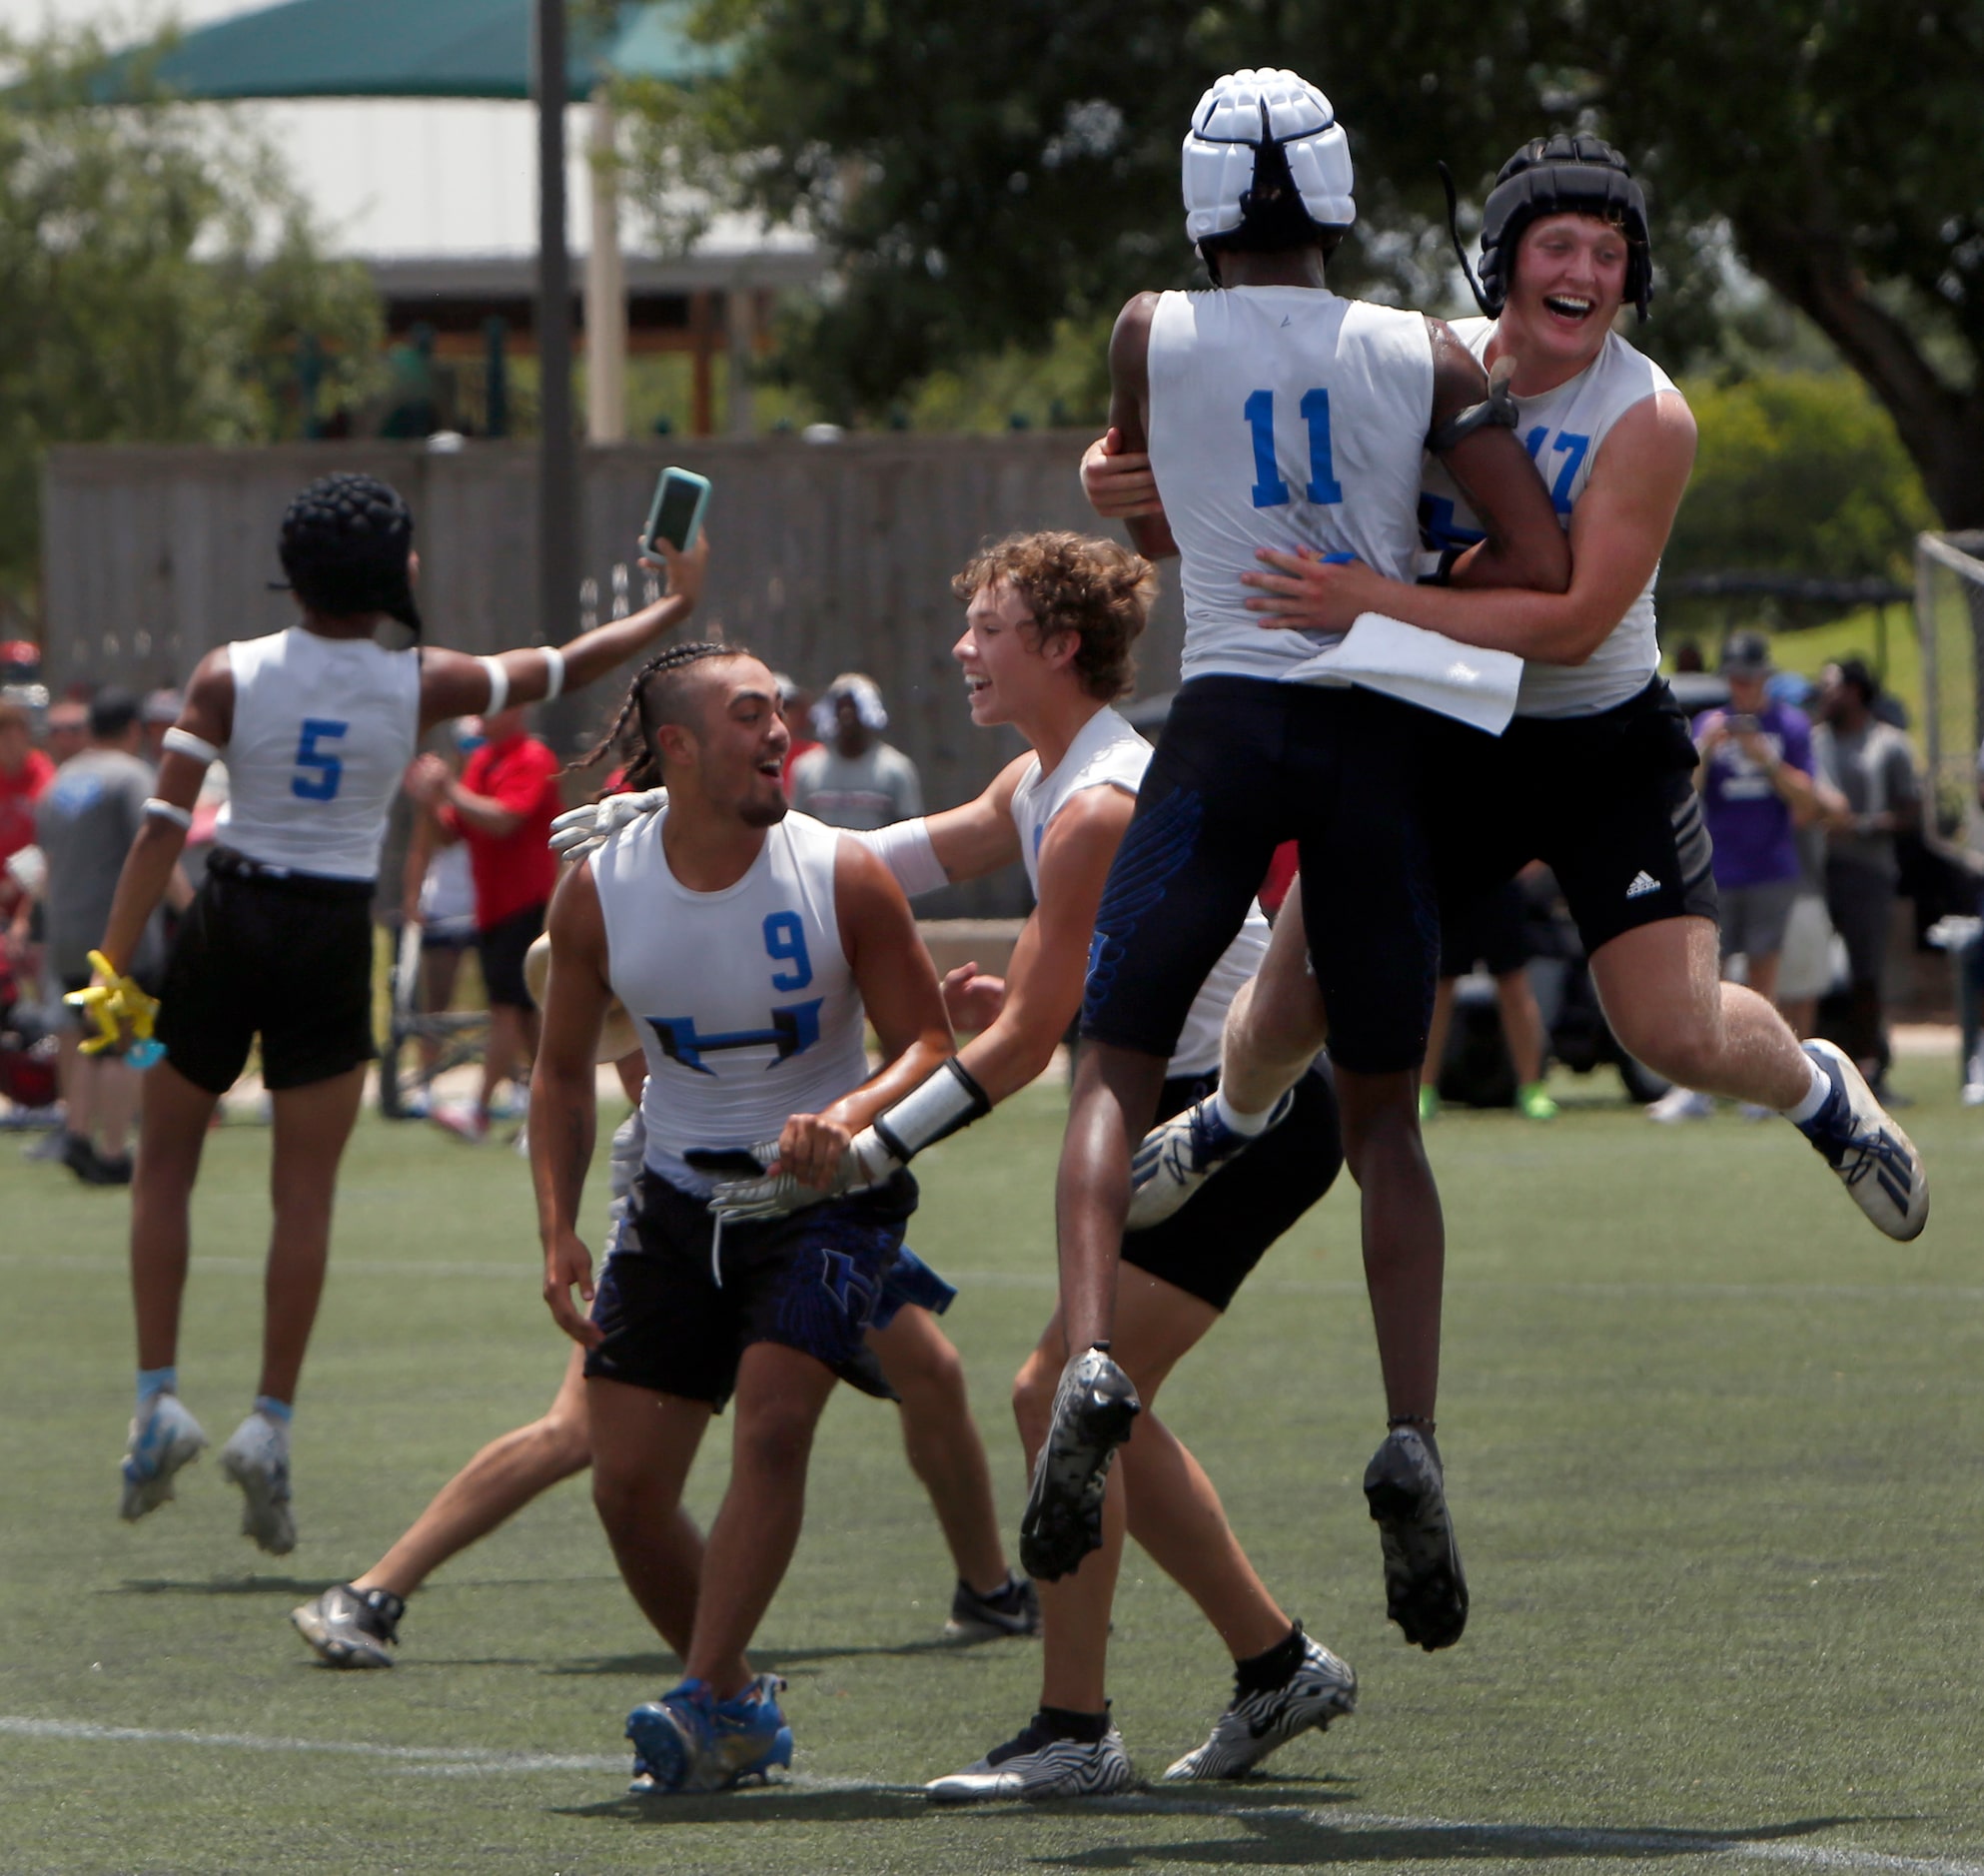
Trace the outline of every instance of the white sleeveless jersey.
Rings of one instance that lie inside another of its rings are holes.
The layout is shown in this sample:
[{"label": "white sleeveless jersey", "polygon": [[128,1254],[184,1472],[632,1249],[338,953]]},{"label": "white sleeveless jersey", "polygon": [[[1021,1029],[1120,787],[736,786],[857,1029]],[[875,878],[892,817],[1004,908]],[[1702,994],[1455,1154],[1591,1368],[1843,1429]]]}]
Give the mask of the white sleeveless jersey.
[{"label": "white sleeveless jersey", "polygon": [[759,857],[737,883],[717,892],[692,891],[675,880],[662,847],[667,809],[627,824],[590,861],[606,928],[609,985],[634,1020],[646,1059],[647,1077],[641,1103],[645,1166],[683,1191],[707,1196],[713,1179],[689,1167],[683,1157],[690,1149],[735,1150],[777,1137],[791,1114],[817,1112],[866,1081],[865,1014],[837,927],[834,870],[842,833],[796,811],[768,830]]},{"label": "white sleeveless jersey", "polygon": [[1264,546],[1351,554],[1393,577],[1413,578],[1420,544],[1416,520],[1422,456],[1432,417],[1434,358],[1423,316],[1343,298],[1324,290],[1286,286],[1162,294],[1151,327],[1148,357],[1151,463],[1180,555],[1185,617],[1184,678],[1223,673],[1277,679],[1342,635],[1265,630],[1247,606],[1240,574],[1261,569],[1255,550]]},{"label": "white sleeveless jersey", "polygon": [[[1037,757],[1028,767],[1012,797],[1011,810],[1021,838],[1025,867],[1037,898],[1039,891],[1039,852],[1048,826],[1069,800],[1084,789],[1107,785],[1135,797],[1152,754],[1152,746],[1113,708],[1103,707],[1082,726],[1055,771],[1044,775]],[[1171,1077],[1199,1076],[1217,1069],[1226,1012],[1240,987],[1255,974],[1268,948],[1269,926],[1257,903],[1196,997],[1166,1074]]]},{"label": "white sleeveless jersey", "polygon": [[418,650],[388,651],[371,639],[331,639],[299,627],[226,646],[235,687],[233,725],[226,751],[230,794],[217,819],[217,840],[266,865],[333,878],[371,879],[377,876],[390,810],[418,741],[421,675]]},{"label": "white sleeveless jersey", "polygon": [[[1583,372],[1545,394],[1518,399],[1517,433],[1545,480],[1561,523],[1567,528],[1572,507],[1587,484],[1593,465],[1613,425],[1629,409],[1657,393],[1676,389],[1665,372],[1617,336],[1609,332],[1596,358]],[[1645,687],[1659,667],[1653,594],[1658,567],[1606,639],[1581,666],[1524,663],[1516,714],[1549,717],[1591,715],[1628,699]],[[1420,517],[1428,540],[1439,550],[1470,544],[1484,537],[1478,520],[1440,460],[1428,455]],[[1478,318],[1452,321],[1454,332],[1483,360],[1495,331],[1494,321]]]}]

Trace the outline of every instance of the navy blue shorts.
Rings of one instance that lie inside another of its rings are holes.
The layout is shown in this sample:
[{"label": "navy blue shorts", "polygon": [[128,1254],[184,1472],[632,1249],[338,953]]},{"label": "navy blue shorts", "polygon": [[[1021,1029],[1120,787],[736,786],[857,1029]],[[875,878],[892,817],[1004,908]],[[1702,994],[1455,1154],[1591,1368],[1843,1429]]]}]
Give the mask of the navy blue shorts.
[{"label": "navy blue shorts", "polygon": [[772,1342],[812,1357],[841,1379],[869,1394],[895,1399],[864,1342],[918,1199],[916,1183],[905,1171],[871,1192],[820,1203],[785,1218],[723,1227],[720,1250],[721,1284],[712,1270],[713,1221],[703,1202],[643,1168],[632,1186],[627,1215],[597,1287],[590,1320],[605,1333],[602,1343],[586,1355],[584,1375],[706,1403],[720,1410],[732,1392],[743,1351],[753,1343]]},{"label": "navy blue shorts", "polygon": [[1173,1053],[1193,1000],[1246,917],[1281,843],[1298,842],[1307,939],[1328,1015],[1331,1058],[1343,1070],[1371,1074],[1412,1070],[1423,1060],[1437,976],[1440,922],[1422,800],[1421,747],[1433,721],[1427,712],[1366,690],[1217,675],[1190,681],[1179,691],[1139,792],[1135,814],[1112,866],[1098,915],[1081,1020],[1083,1037],[1164,1059]]},{"label": "navy blue shorts", "polygon": [[[1224,1312],[1263,1254],[1329,1191],[1344,1163],[1337,1101],[1327,1065],[1319,1062],[1296,1084],[1294,1105],[1285,1121],[1240,1155],[1165,1222],[1148,1230],[1126,1233],[1122,1241],[1122,1261]],[[1203,1078],[1172,1078],[1165,1083],[1157,1118],[1169,1118],[1211,1092],[1218,1078],[1210,1074]]]}]

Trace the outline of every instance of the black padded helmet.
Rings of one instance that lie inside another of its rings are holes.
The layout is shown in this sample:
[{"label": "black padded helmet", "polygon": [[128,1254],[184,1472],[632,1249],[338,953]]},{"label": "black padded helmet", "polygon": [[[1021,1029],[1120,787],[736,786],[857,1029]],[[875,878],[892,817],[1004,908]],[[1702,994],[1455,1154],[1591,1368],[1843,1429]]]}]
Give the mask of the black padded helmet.
[{"label": "black padded helmet", "polygon": [[1562,213],[1584,213],[1615,224],[1625,236],[1629,247],[1624,294],[1644,321],[1651,295],[1650,240],[1643,192],[1622,154],[1593,135],[1560,133],[1527,143],[1503,164],[1484,207],[1478,297],[1487,315],[1497,318],[1504,304],[1516,246],[1524,229],[1535,220]]},{"label": "black padded helmet", "polygon": [[412,590],[409,559],[415,529],[411,509],[396,489],[376,477],[355,471],[338,471],[314,481],[294,497],[282,518],[278,553],[292,589],[311,608],[337,617],[382,611],[419,636],[421,621]]}]

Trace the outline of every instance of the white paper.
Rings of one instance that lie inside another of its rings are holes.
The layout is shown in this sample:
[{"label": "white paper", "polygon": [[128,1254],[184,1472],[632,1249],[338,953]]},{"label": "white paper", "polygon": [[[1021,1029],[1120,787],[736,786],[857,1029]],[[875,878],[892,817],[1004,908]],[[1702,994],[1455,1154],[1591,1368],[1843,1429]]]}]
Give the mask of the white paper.
[{"label": "white paper", "polygon": [[1292,668],[1291,680],[1332,685],[1357,684],[1452,717],[1499,736],[1513,714],[1523,663],[1515,654],[1467,645],[1441,634],[1376,612],[1361,613],[1343,639]]}]

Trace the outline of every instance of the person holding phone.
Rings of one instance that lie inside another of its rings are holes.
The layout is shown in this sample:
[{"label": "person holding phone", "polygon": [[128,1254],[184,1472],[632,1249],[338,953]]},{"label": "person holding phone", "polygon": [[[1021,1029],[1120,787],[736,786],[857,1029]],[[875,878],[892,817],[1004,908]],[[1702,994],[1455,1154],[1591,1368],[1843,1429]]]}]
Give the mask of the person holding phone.
[{"label": "person holding phone", "polygon": [[[1729,705],[1697,714],[1691,729],[1701,762],[1695,773],[1704,821],[1712,843],[1720,957],[1725,973],[1732,957],[1744,957],[1746,983],[1758,996],[1776,1004],[1779,961],[1800,889],[1798,830],[1817,814],[1811,724],[1804,713],[1769,696],[1766,683],[1774,668],[1766,635],[1745,629],[1729,636],[1719,666],[1730,687]],[[1647,1108],[1648,1117],[1663,1122],[1702,1118],[1713,1112],[1714,1097],[1678,1085]]]},{"label": "person holding phone", "polygon": [[178,1394],[177,1335],[190,1255],[190,1201],[210,1120],[257,1043],[274,1111],[274,1227],[269,1255],[261,1374],[252,1409],[221,1452],[223,1472],[244,1491],[243,1533],[275,1555],[296,1543],[289,1463],[293,1404],[326,1272],[336,1179],[373,1057],[371,904],[390,810],[421,735],[446,719],[533,702],[596,679],[689,617],[705,577],[707,540],[686,553],[660,548],[671,591],[656,603],[559,646],[520,647],[483,658],[421,644],[413,513],[395,488],[369,475],[342,471],[314,481],[291,501],[277,546],[299,613],[287,630],[218,646],[197,664],[114,893],[91,999],[118,1019],[151,1006],[128,973],[185,842],[206,771],[225,755],[231,781],[205,883],[184,918],[166,965],[155,1030],[166,1056],[144,1075],[141,1135],[132,1190],[131,1263],[137,1327],[137,1407],[122,1467],[122,1516],[136,1520],[174,1496],[176,1474],[209,1442]]}]

